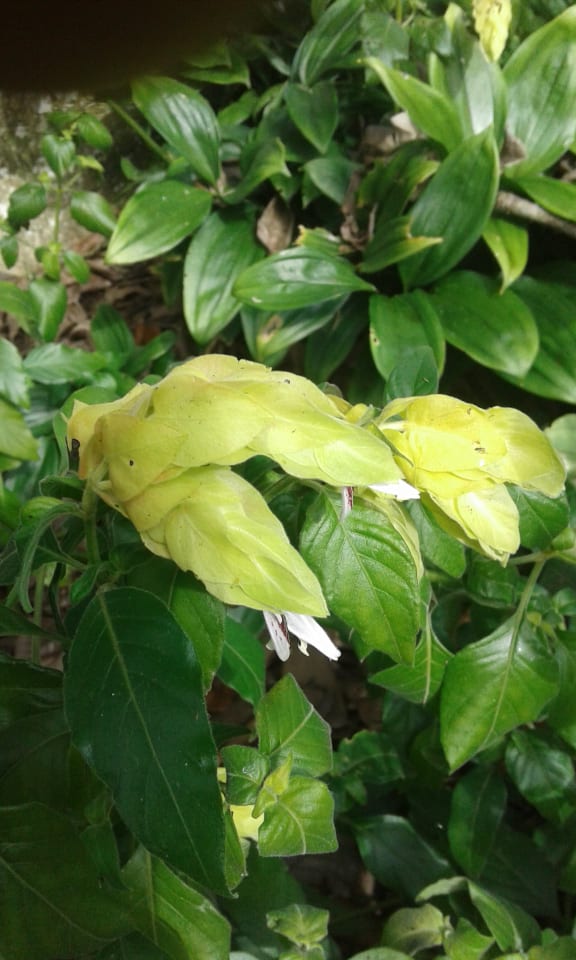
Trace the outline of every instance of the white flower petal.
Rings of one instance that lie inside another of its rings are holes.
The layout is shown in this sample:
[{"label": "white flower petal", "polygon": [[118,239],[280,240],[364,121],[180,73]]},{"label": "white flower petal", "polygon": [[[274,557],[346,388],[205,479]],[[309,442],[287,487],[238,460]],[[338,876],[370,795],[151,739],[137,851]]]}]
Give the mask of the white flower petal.
[{"label": "white flower petal", "polygon": [[316,621],[313,617],[302,614],[287,612],[284,615],[288,626],[288,630],[296,636],[302,644],[312,646],[318,650],[331,660],[335,660],[340,657],[341,652],[332,641],[326,632]]},{"label": "white flower petal", "polygon": [[381,484],[370,485],[369,489],[390,496],[399,501],[403,501],[420,498],[420,494],[418,490],[403,479],[395,481]]},{"label": "white flower petal", "polygon": [[289,658],[290,652],[290,648],[288,630],[285,617],[281,615],[268,611],[263,611],[263,614],[270,638],[267,648],[275,651],[280,660],[285,661]]},{"label": "white flower petal", "polygon": [[350,513],[352,511],[354,499],[354,494],[353,487],[349,486],[346,486],[341,489],[341,509],[339,517],[340,521],[343,521]]}]

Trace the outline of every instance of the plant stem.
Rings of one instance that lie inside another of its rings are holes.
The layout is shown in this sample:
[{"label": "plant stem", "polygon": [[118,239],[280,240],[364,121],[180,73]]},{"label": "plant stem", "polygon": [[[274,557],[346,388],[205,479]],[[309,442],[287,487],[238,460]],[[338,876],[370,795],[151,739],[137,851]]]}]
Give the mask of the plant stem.
[{"label": "plant stem", "polygon": [[98,503],[98,499],[90,484],[86,484],[82,500],[82,506],[84,511],[85,521],[86,543],[88,562],[90,564],[98,565],[101,560],[98,542],[98,537],[96,523],[96,514]]},{"label": "plant stem", "polygon": [[[37,626],[41,626],[44,595],[45,565],[41,565],[36,575],[34,591],[33,612],[33,621]],[[34,664],[40,665],[40,646],[41,638],[34,635],[31,639],[31,659]]]},{"label": "plant stem", "polygon": [[165,163],[170,162],[165,152],[152,138],[136,120],[119,104],[114,101],[110,100],[106,104],[121,117],[124,121],[143,141],[149,148],[153,152]]}]

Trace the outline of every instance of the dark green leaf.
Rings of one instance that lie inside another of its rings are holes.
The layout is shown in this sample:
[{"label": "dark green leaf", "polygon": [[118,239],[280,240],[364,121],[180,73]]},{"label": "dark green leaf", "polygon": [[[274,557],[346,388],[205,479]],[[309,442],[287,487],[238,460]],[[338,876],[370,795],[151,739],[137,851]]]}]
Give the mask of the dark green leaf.
[{"label": "dark green leaf", "polygon": [[329,726],[308,701],[291,675],[287,673],[260,701],[256,709],[256,724],[258,732],[260,752],[276,767],[283,763],[288,757],[292,756],[292,771],[317,778],[332,768],[332,756]]},{"label": "dark green leaf", "polygon": [[78,191],[73,193],[70,202],[70,215],[78,224],[91,231],[109,237],[115,229],[116,219],[112,209],[104,197],[95,192],[87,191]]},{"label": "dark green leaf", "polygon": [[16,347],[7,339],[0,337],[0,395],[16,406],[28,407],[29,403],[28,390],[28,382],[24,370],[20,354]]},{"label": "dark green leaf", "polygon": [[377,295],[370,297],[370,343],[373,360],[378,370],[384,378],[388,378],[394,368],[407,359],[415,349],[424,346],[432,348],[437,368],[441,372],[444,366],[445,354],[445,346],[443,333],[433,301],[424,291],[416,291],[412,293],[388,297]]},{"label": "dark green leaf", "polygon": [[[431,514],[427,513],[419,501],[414,501],[406,505],[417,531],[421,550],[424,558],[453,578],[460,578],[466,567],[466,559],[463,545],[443,531],[437,524]],[[406,396],[411,394],[406,393],[401,395]]]},{"label": "dark green leaf", "polygon": [[576,116],[573,107],[576,92],[576,8],[570,7],[552,21],[530,35],[514,53],[504,68],[508,104],[506,124],[507,131],[522,144],[526,154],[525,158],[508,166],[505,173],[517,177],[537,173],[550,167],[569,148],[576,138]]},{"label": "dark green leaf", "polygon": [[520,537],[522,545],[531,550],[541,550],[549,548],[554,538],[566,528],[569,522],[569,509],[567,499],[563,496],[553,500],[535,491],[525,491],[517,487],[512,487],[508,490],[518,508],[520,520]]},{"label": "dark green leaf", "polygon": [[263,250],[256,241],[253,224],[249,218],[239,214],[213,213],[202,226],[190,243],[185,261],[184,272],[184,312],[188,329],[195,340],[200,344],[207,344],[229,323],[240,309],[241,304],[232,291],[236,278],[250,265],[263,256]]},{"label": "dark green leaf", "polygon": [[514,290],[532,312],[538,329],[540,344],[540,349],[529,372],[523,378],[513,378],[513,382],[524,389],[542,396],[576,403],[576,317],[573,292],[560,284],[548,283],[524,276],[514,284]]},{"label": "dark green leaf", "polygon": [[519,792],[545,817],[562,823],[572,815],[576,796],[576,785],[572,757],[568,751],[560,749],[552,744],[549,739],[535,731],[525,730],[517,730],[512,735],[506,749],[506,769]]},{"label": "dark green leaf", "polygon": [[19,246],[17,234],[10,235],[6,234],[0,238],[0,254],[4,263],[5,267],[9,270],[15,265],[18,259],[19,251]]},{"label": "dark green leaf", "polygon": [[493,894],[475,883],[469,882],[469,890],[472,901],[501,950],[514,950],[518,951],[531,945],[540,939],[540,932],[537,924],[531,916],[526,913],[515,904]]},{"label": "dark green leaf", "polygon": [[293,75],[298,77],[301,83],[307,86],[313,85],[321,76],[337,67],[348,52],[359,40],[359,26],[364,7],[355,0],[335,0],[323,13],[314,26],[306,34],[297,51],[292,64]]},{"label": "dark green leaf", "polygon": [[426,396],[437,392],[439,374],[432,348],[428,346],[420,346],[403,355],[388,377],[386,385],[386,400],[390,401],[398,397],[415,396]]},{"label": "dark green leaf", "polygon": [[263,781],[269,770],[269,764],[259,751],[250,747],[235,745],[222,748],[221,755],[226,771],[226,796],[229,803],[244,805],[254,803]]},{"label": "dark green leaf", "polygon": [[134,339],[130,330],[123,318],[112,306],[102,303],[98,307],[91,321],[90,330],[91,338],[96,350],[102,353],[109,353],[118,358],[129,355],[135,351]]},{"label": "dark green leaf", "polygon": [[325,302],[296,310],[270,313],[246,306],[241,309],[242,324],[245,338],[254,359],[267,365],[274,366],[281,362],[290,346],[310,336],[313,332],[324,328],[334,316],[340,305],[338,301],[325,301]]},{"label": "dark green leaf", "polygon": [[172,149],[185,158],[200,178],[215,186],[220,176],[218,124],[211,106],[197,91],[175,80],[165,77],[149,77],[133,82],[132,89],[134,103],[152,126],[161,134]]},{"label": "dark green leaf", "polygon": [[289,115],[302,134],[321,153],[325,153],[330,145],[339,120],[337,93],[333,83],[329,81],[322,81],[308,88],[294,83],[287,84],[284,94]]},{"label": "dark green leaf", "polygon": [[238,203],[250,194],[264,181],[278,175],[290,176],[290,172],[285,163],[286,155],[283,143],[278,139],[272,139],[261,142],[255,141],[248,144],[240,156],[240,165],[243,175],[239,184],[223,195],[223,199],[230,204]]},{"label": "dark green leaf", "polygon": [[42,278],[30,282],[29,291],[32,305],[34,325],[42,339],[51,341],[55,338],[66,311],[67,305],[67,295],[65,285],[56,281]]},{"label": "dark green leaf", "polygon": [[223,867],[224,828],[222,806],[216,778],[216,753],[205,711],[200,669],[191,644],[165,604],[149,593],[131,588],[121,588],[98,595],[87,608],[80,623],[70,652],[65,686],[66,708],[74,742],[113,794],[118,810],[135,835],[151,850],[179,870],[212,889],[226,891]]},{"label": "dark green leaf", "polygon": [[170,955],[162,950],[154,943],[138,933],[133,933],[118,941],[98,954],[95,960],[174,960],[174,954]]},{"label": "dark green leaf", "polygon": [[222,681],[237,692],[244,699],[255,707],[265,692],[265,660],[263,646],[244,626],[228,616],[225,621],[225,629],[224,646],[222,652],[222,658],[218,671],[218,675]]},{"label": "dark green leaf", "polygon": [[448,341],[478,362],[488,367],[520,378],[529,371],[538,352],[539,344],[538,330],[532,313],[519,296],[510,290],[501,293],[495,280],[470,271],[454,271],[435,288],[433,302]]},{"label": "dark green leaf", "polygon": [[411,211],[413,236],[442,237],[442,243],[402,261],[399,268],[405,286],[425,285],[446,273],[469,251],[481,235],[494,203],[498,182],[498,157],[491,128],[483,133],[473,136],[458,146],[443,162],[435,175],[418,198]]},{"label": "dark green leaf", "polygon": [[519,624],[514,617],[505,622],[489,636],[464,648],[448,662],[441,695],[441,735],[443,747],[450,766],[456,769],[477,753],[498,741],[503,734],[522,724],[535,721],[544,707],[555,695],[557,687],[557,665],[551,658],[545,645],[525,619]]},{"label": "dark green leaf", "polygon": [[305,164],[303,168],[313,185],[323,194],[340,206],[343,204],[349,189],[354,172],[358,169],[358,165],[342,156],[335,155],[313,159]]},{"label": "dark green leaf", "polygon": [[243,271],[234,284],[234,294],[241,302],[256,306],[260,309],[283,310],[300,308],[342,296],[355,290],[373,291],[374,287],[359,278],[348,261],[334,256],[327,256],[308,248],[295,247],[278,254],[273,255]]},{"label": "dark green leaf", "polygon": [[413,665],[398,664],[380,671],[370,676],[370,682],[381,686],[414,703],[426,703],[438,690],[442,682],[446,665],[451,656],[430,629],[428,627],[415,650]]},{"label": "dark green leaf", "polygon": [[107,150],[111,147],[113,142],[111,134],[105,125],[96,117],[88,113],[84,113],[79,116],[75,125],[75,132],[80,139],[84,141],[87,145],[97,150]]},{"label": "dark green leaf", "polygon": [[359,267],[361,272],[368,273],[378,272],[388,266],[401,261],[443,241],[439,238],[429,237],[414,237],[411,232],[412,221],[410,216],[401,216],[388,221],[382,218],[377,225],[374,234],[365,248],[364,257]]},{"label": "dark green leaf", "polygon": [[129,919],[118,900],[117,893],[113,896],[101,887],[97,873],[72,823],[62,815],[39,802],[0,809],[0,873],[4,893],[0,904],[0,922],[3,950],[10,947],[9,960],[44,960],[48,957],[70,957],[91,952],[122,935],[130,928]]},{"label": "dark green leaf", "polygon": [[514,608],[518,603],[525,583],[520,576],[517,568],[511,566],[503,568],[499,563],[481,555],[475,553],[470,556],[466,580],[466,586],[473,599],[478,603],[499,608]]},{"label": "dark green leaf", "polygon": [[37,183],[26,183],[12,192],[9,199],[8,214],[8,220],[11,226],[16,230],[26,225],[45,210],[47,202],[45,187]]},{"label": "dark green leaf", "polygon": [[453,150],[463,141],[463,132],[458,114],[450,98],[407,73],[387,67],[377,58],[367,58],[366,62],[375,72],[387,89],[391,97],[401,108],[407,112],[414,125],[425,133],[430,138],[439,142],[449,151]]},{"label": "dark green leaf", "polygon": [[132,196],[122,211],[108,246],[106,258],[109,263],[126,264],[155,257],[171,249],[196,230],[209,213],[212,198],[208,192],[173,180],[166,180],[147,184]]},{"label": "dark green leaf", "polygon": [[73,165],[76,159],[76,150],[73,141],[51,134],[46,134],[41,141],[41,147],[42,155],[57,178],[61,180],[64,175]]},{"label": "dark green leaf", "polygon": [[416,634],[419,624],[419,596],[416,567],[410,550],[386,516],[364,501],[357,500],[351,513],[342,521],[339,517],[341,503],[338,495],[319,494],[309,510],[302,530],[300,547],[304,558],[319,578],[330,609],[358,632],[364,656],[371,650],[382,650],[398,661],[412,662]]},{"label": "dark green leaf", "polygon": [[[490,855],[487,860],[480,879],[489,891],[528,914],[553,917],[558,916],[558,907],[556,887],[556,870],[552,865],[545,852],[529,837],[502,824],[499,829]],[[518,869],[518,864],[522,864],[522,870]]]},{"label": "dark green leaf", "polygon": [[448,837],[452,855],[465,873],[471,877],[479,877],[491,852],[496,839],[497,831],[505,813],[507,798],[506,788],[494,767],[478,767],[465,774],[457,784],[452,795],[450,817],[448,824]]},{"label": "dark green leaf", "polygon": [[352,294],[341,307],[336,306],[334,318],[327,327],[306,338],[305,372],[308,377],[318,383],[328,380],[339,365],[345,361],[359,336],[368,324],[368,319],[365,296]]},{"label": "dark green leaf", "polygon": [[447,861],[422,839],[411,824],[404,818],[392,815],[382,815],[364,818],[357,826],[355,833],[362,860],[369,870],[384,887],[406,896],[413,900],[423,888],[439,879],[450,875],[451,869]]}]

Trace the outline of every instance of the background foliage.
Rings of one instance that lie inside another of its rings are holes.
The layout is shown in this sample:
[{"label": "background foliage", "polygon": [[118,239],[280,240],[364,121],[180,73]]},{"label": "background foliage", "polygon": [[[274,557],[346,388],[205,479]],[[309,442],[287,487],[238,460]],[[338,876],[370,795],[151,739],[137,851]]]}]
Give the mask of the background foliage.
[{"label": "background foliage", "polygon": [[[0,730],[0,953],[6,960],[211,958],[338,958],[397,960],[406,957],[566,959],[576,956],[573,903],[576,890],[576,665],[574,531],[576,524],[576,290],[575,281],[576,7],[545,1],[517,6],[501,64],[488,60],[473,32],[470,7],[390,4],[377,0],[314,0],[293,5],[289,16],[273,5],[261,33],[221,43],[184,63],[176,76],[141,78],[109,104],[117,119],[134,133],[131,151],[120,158],[107,125],[88,113],[52,115],[42,145],[45,172],[12,194],[0,245],[5,267],[14,265],[28,225],[48,206],[56,212],[54,240],[36,251],[37,269],[26,285],[0,282],[0,307],[17,323],[19,334],[0,339],[0,531],[1,635],[31,637],[31,661],[2,656]],[[465,547],[416,504],[405,507],[416,528],[426,573],[419,584],[405,541],[366,505],[355,511],[343,537],[327,492],[281,481],[268,462],[245,467],[322,581],[333,614],[326,626],[347,648],[336,680],[351,672],[364,684],[378,719],[334,735],[291,675],[266,677],[260,618],[251,611],[227,610],[188,574],[146,552],[130,523],[101,504],[87,510],[80,481],[68,469],[64,420],[75,396],[89,403],[115,399],[146,374],[153,382],[186,353],[230,352],[336,384],[348,400],[381,406],[393,398],[441,391],[478,404],[516,406],[543,426],[569,468],[566,493],[556,500],[512,489],[520,513],[521,551],[505,567]],[[116,309],[101,303],[91,319],[89,350],[72,346],[60,337],[70,282],[88,283],[92,264],[60,241],[59,216],[64,207],[81,226],[104,237],[107,264],[128,268],[146,262],[179,321],[142,344]],[[289,871],[281,858],[335,852],[338,836],[372,879],[371,893],[340,898]],[[231,729],[210,718],[205,699],[215,676],[251,706],[246,725]],[[256,840],[239,839],[229,810],[251,807],[265,817]],[[65,676],[40,664],[46,641],[63,645]],[[108,188],[118,161],[124,178],[119,193]],[[95,189],[79,189],[78,174],[89,169]]]}]

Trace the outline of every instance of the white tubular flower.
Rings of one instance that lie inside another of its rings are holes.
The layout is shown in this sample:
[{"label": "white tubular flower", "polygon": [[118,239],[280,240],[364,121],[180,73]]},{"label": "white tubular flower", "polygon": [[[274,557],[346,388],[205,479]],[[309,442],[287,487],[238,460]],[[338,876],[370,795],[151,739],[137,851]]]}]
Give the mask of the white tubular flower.
[{"label": "white tubular flower", "polygon": [[263,611],[265,621],[270,637],[270,642],[266,645],[270,649],[274,649],[280,659],[285,662],[290,654],[290,633],[298,638],[300,651],[306,655],[308,645],[312,646],[325,655],[328,659],[337,660],[341,654],[326,632],[311,616],[289,612],[279,614],[269,611]]},{"label": "white tubular flower", "polygon": [[418,490],[404,479],[385,483],[370,485],[369,489],[382,494],[387,495],[399,501],[406,501],[420,498],[420,494]]}]

